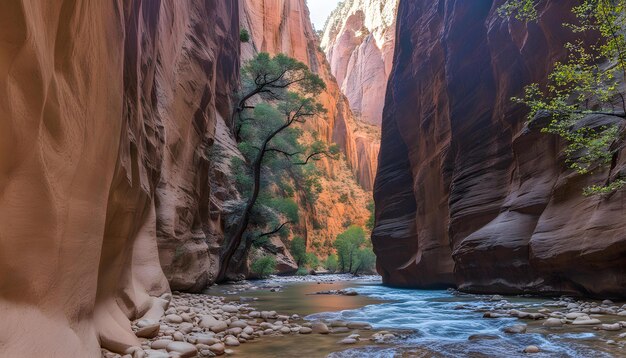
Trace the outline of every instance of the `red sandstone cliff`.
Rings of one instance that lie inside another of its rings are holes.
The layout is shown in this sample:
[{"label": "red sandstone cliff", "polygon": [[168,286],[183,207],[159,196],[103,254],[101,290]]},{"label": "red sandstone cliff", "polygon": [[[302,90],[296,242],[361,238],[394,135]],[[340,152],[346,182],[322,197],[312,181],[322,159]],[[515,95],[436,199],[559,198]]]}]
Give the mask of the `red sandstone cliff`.
[{"label": "red sandstone cliff", "polygon": [[0,156],[0,310],[4,315],[0,331],[0,356],[13,357],[100,357],[100,345],[118,352],[140,344],[131,330],[129,319],[160,316],[168,302],[157,297],[169,290],[167,276],[173,289],[197,289],[209,281],[216,251],[206,243],[219,237],[219,216],[210,215],[209,150],[219,117],[229,118],[230,96],[237,82],[239,53],[237,1],[170,1],[43,2],[26,0],[0,2]]},{"label": "red sandstone cliff", "polygon": [[250,43],[242,45],[242,59],[249,59],[257,52],[267,52],[271,54],[284,53],[306,64],[326,82],[327,90],[321,94],[319,99],[328,111],[325,117],[306,124],[328,142],[338,144],[345,154],[350,167],[361,185],[367,190],[372,190],[379,143],[379,136],[376,129],[358,130],[366,124],[358,124],[351,112],[349,102],[340,90],[338,85],[331,73],[325,54],[319,50],[319,43],[313,30],[305,0],[243,0],[241,6],[242,27],[248,30],[251,36]]},{"label": "red sandstone cliff", "polygon": [[379,127],[381,123],[384,101],[384,93],[392,65],[395,42],[395,23],[398,0],[348,0],[340,3],[330,16],[325,25],[320,43],[326,53],[332,73],[335,77],[342,91],[348,99],[352,110],[362,121]]},{"label": "red sandstone cliff", "polygon": [[[520,94],[525,84],[545,80],[551,65],[564,55],[563,45],[571,33],[561,27],[568,2],[552,1],[542,2],[539,23],[524,24],[499,18],[495,10],[504,1],[484,1],[478,2],[443,0],[426,2],[405,0],[399,4],[394,65],[387,89],[381,149],[375,188],[377,211],[373,240],[378,259],[378,268],[387,284],[422,287],[456,285],[468,291],[518,293],[572,293],[624,297],[626,293],[626,211],[624,190],[608,196],[583,196],[583,187],[602,181],[624,169],[624,150],[620,151],[611,170],[598,172],[592,176],[580,176],[566,168],[559,138],[540,133],[538,127],[525,125],[525,109],[510,102],[510,97]],[[612,118],[588,118],[589,121],[608,121]]]}]

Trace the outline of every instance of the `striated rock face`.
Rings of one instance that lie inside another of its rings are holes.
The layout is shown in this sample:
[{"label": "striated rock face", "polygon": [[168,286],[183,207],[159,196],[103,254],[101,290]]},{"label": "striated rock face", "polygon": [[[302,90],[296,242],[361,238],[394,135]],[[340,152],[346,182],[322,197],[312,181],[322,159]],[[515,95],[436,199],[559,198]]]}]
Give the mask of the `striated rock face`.
[{"label": "striated rock face", "polygon": [[[474,292],[535,293],[567,293],[626,297],[626,223],[623,219],[626,210],[623,191],[607,196],[582,196],[583,188],[614,176],[624,168],[624,150],[619,152],[610,171],[598,171],[592,176],[580,176],[566,168],[559,138],[540,133],[539,124],[525,125],[525,109],[511,102],[510,97],[521,94],[524,84],[544,81],[551,65],[564,55],[563,44],[571,33],[560,26],[568,12],[566,2],[554,1],[541,2],[539,23],[524,24],[499,18],[495,11],[502,1],[474,2],[442,0],[426,2],[401,1],[398,10],[397,38],[394,65],[387,89],[382,141],[375,191],[377,210],[373,240],[378,259],[378,268],[387,284],[423,287],[456,285],[461,289]],[[587,119],[591,124],[615,120],[605,117]]]},{"label": "striated rock face", "polygon": [[337,143],[345,154],[350,167],[362,186],[367,190],[372,190],[379,143],[379,135],[376,127],[359,130],[366,124],[358,124],[352,114],[349,104],[332,75],[324,53],[319,50],[319,43],[313,30],[305,0],[243,0],[240,8],[243,27],[249,31],[251,38],[249,44],[242,44],[242,60],[250,59],[256,52],[267,52],[271,54],[284,53],[306,64],[326,82],[327,90],[320,95],[319,99],[328,111],[327,115],[323,118],[308,121],[307,125],[329,143]]},{"label": "striated rock face", "polygon": [[209,282],[215,235],[219,218],[210,215],[209,161],[208,153],[219,117],[229,118],[230,95],[238,77],[238,4],[229,0],[170,2],[129,0],[100,2],[50,2],[10,1],[0,3],[0,154],[0,310],[4,316],[0,331],[0,356],[15,356],[100,357],[100,345],[117,352],[140,343],[131,331],[129,319],[159,316],[168,302],[157,297],[168,290],[168,277],[172,288],[195,290]]},{"label": "striated rock face", "polygon": [[321,45],[326,53],[332,71],[342,91],[348,99],[352,110],[361,120],[367,123],[380,126],[382,119],[384,100],[384,93],[392,65],[395,42],[395,21],[398,0],[348,0],[339,4],[330,16],[323,30]]}]

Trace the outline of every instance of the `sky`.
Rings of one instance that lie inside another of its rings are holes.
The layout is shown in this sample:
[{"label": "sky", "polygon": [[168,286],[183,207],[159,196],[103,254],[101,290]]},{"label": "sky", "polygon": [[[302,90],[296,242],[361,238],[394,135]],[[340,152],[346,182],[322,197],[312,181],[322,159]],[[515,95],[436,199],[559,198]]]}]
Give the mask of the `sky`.
[{"label": "sky", "polygon": [[307,4],[310,11],[311,20],[316,30],[322,30],[325,22],[331,11],[335,9],[337,5],[341,0],[307,0]]}]

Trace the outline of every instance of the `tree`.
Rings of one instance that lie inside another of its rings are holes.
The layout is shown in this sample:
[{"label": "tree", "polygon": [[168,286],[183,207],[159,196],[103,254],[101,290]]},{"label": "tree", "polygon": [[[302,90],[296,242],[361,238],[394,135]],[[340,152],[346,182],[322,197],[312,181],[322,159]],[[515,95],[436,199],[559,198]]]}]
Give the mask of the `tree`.
[{"label": "tree", "polygon": [[292,239],[291,244],[290,251],[298,267],[303,267],[306,263],[306,245],[305,240],[301,237],[297,236]]},{"label": "tree", "polygon": [[332,272],[336,272],[338,268],[338,259],[337,255],[333,254],[330,254],[327,258],[324,263],[324,268],[329,271]]},{"label": "tree", "polygon": [[[564,44],[569,53],[565,61],[555,63],[553,70],[548,74],[548,83],[544,85],[536,83],[528,85],[524,91],[524,97],[512,99],[529,107],[529,121],[547,115],[549,119],[548,124],[542,128],[543,132],[559,135],[566,140],[567,145],[565,150],[568,165],[582,175],[611,164],[619,148],[614,144],[619,140],[621,123],[626,116],[626,101],[621,84],[626,77],[626,39],[624,35],[626,28],[626,0],[579,0],[571,9],[578,23],[563,25],[578,35],[576,40]],[[500,15],[507,17],[513,16],[519,20],[529,22],[538,20],[539,0],[509,0],[499,8]],[[602,193],[609,193],[626,185],[626,180],[618,177],[601,185],[595,185],[585,189],[585,194]],[[582,119],[591,114],[601,114],[623,119],[596,126],[581,125]],[[597,42],[588,40],[597,37]]]},{"label": "tree", "polygon": [[353,225],[349,227],[346,231],[338,235],[334,245],[336,249],[339,263],[339,268],[341,272],[353,272],[353,268],[357,266],[358,257],[357,256],[358,250],[365,241],[365,231],[361,227]]},{"label": "tree", "polygon": [[223,248],[221,265],[217,280],[223,281],[232,263],[239,264],[243,262],[255,240],[277,234],[296,217],[287,213],[288,221],[281,223],[276,222],[273,230],[262,234],[246,233],[258,199],[263,196],[262,188],[268,186],[267,177],[276,177],[279,173],[288,171],[303,173],[305,169],[291,170],[295,167],[306,167],[323,157],[335,158],[338,153],[337,146],[326,147],[325,143],[317,142],[309,146],[301,145],[298,140],[302,131],[298,127],[308,119],[325,113],[325,109],[315,98],[325,87],[324,82],[309,70],[305,64],[281,54],[272,57],[266,53],[260,53],[242,67],[242,91],[233,112],[233,130],[244,158],[238,161],[239,168],[236,172],[246,179],[248,186],[242,191],[247,199],[241,210],[241,216]]}]

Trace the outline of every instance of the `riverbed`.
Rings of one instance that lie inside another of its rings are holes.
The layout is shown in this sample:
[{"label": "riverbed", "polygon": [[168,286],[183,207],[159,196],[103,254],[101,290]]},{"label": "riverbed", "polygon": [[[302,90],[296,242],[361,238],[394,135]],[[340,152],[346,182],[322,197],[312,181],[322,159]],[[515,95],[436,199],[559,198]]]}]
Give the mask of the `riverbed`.
[{"label": "riverbed", "polygon": [[[575,326],[568,324],[558,328],[543,327],[543,320],[521,319],[504,316],[496,318],[484,318],[486,312],[505,312],[515,309],[526,312],[563,312],[562,300],[527,297],[508,297],[469,295],[450,290],[410,290],[385,287],[377,276],[355,279],[344,276],[321,276],[303,278],[277,278],[240,285],[215,286],[205,293],[224,297],[228,300],[250,300],[251,305],[260,310],[275,310],[282,314],[297,314],[309,321],[321,320],[328,322],[335,320],[367,322],[375,329],[370,332],[357,332],[362,335],[359,343],[348,346],[337,343],[352,333],[321,335],[294,335],[267,337],[241,346],[237,351],[237,356],[248,357],[471,357],[626,357],[625,338],[619,338],[624,331],[606,331],[594,329],[594,326]],[[376,344],[368,339],[371,334],[382,330],[395,332],[399,338],[390,343]],[[357,296],[315,294],[315,292],[346,289],[357,291]],[[526,332],[519,334],[504,333],[505,328],[520,324],[526,326]],[[591,316],[605,323],[619,322],[619,317],[598,314]],[[528,345],[540,348],[540,353],[528,354],[523,352]]]}]

